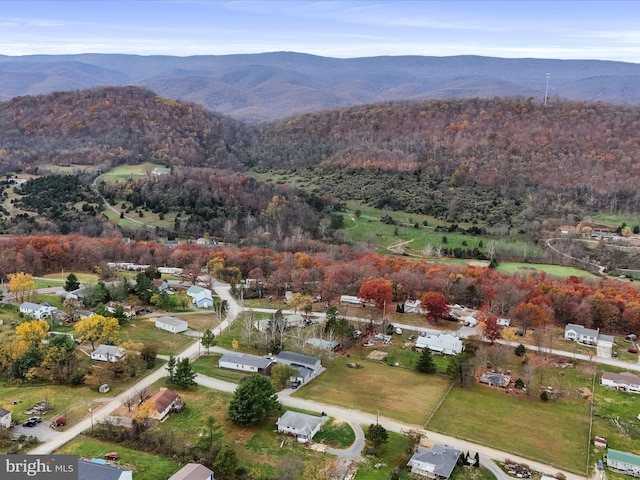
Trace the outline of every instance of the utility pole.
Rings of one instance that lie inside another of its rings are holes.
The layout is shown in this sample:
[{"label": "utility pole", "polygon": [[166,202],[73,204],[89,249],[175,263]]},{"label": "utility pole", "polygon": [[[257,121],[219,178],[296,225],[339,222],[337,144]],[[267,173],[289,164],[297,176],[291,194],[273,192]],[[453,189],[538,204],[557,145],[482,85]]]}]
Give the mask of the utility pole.
[{"label": "utility pole", "polygon": [[544,105],[546,108],[548,100],[548,96],[549,80],[551,75],[552,74],[548,73],[546,75],[546,85],[544,99]]}]

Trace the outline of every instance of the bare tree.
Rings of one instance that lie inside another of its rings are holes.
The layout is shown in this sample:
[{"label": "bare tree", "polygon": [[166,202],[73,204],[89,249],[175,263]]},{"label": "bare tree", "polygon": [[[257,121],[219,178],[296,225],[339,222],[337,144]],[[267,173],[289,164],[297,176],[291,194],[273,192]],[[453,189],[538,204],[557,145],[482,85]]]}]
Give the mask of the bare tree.
[{"label": "bare tree", "polygon": [[148,397],[149,396],[148,391],[146,387],[140,387],[142,388],[137,388],[135,389],[133,394],[132,394],[138,401],[138,405],[141,405]]},{"label": "bare tree", "polygon": [[122,405],[126,406],[129,412],[131,412],[133,405],[137,403],[136,402],[137,397],[135,391],[134,393],[123,397],[121,400]]}]

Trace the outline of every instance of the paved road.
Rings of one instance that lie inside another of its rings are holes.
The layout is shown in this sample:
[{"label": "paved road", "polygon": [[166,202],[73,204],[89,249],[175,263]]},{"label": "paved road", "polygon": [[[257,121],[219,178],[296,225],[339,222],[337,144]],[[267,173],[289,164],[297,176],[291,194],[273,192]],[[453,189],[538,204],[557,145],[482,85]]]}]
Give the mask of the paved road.
[{"label": "paved road", "polygon": [[[49,439],[31,451],[32,454],[49,454],[64,445],[84,431],[90,429],[93,424],[103,421],[116,409],[122,405],[122,399],[131,396],[137,391],[148,387],[166,376],[165,368],[161,367],[148,375],[126,391],[89,413],[90,404],[87,408],[87,416],[79,422]],[[221,298],[233,301],[233,305],[229,301],[229,311],[224,321],[213,330],[217,336],[232,323],[241,310],[230,295],[230,286],[216,283],[215,290]],[[204,351],[196,341],[176,356],[180,358],[188,357],[193,361]],[[97,396],[92,405],[98,405],[106,399]]]},{"label": "paved road", "polygon": [[[420,426],[406,424],[389,418],[379,418],[380,424],[390,431],[401,433],[416,429],[433,441],[449,445],[464,451],[478,451],[482,463],[500,478],[509,478],[493,465],[491,460],[504,461],[508,459],[527,464],[533,469],[549,475],[561,473],[569,480],[583,480],[585,477],[562,471],[544,464],[476,444],[426,430]],[[149,386],[164,377],[166,373],[165,368],[159,368],[122,394],[110,401],[96,412],[57,436],[32,450],[32,454],[46,454],[54,451],[82,432],[90,428],[94,422],[99,422],[108,417],[110,413],[121,405],[121,398],[132,395],[136,390]],[[279,394],[282,405],[317,412],[325,412],[329,415],[357,425],[369,425],[378,420],[375,416],[356,410],[332,406],[313,401],[291,397],[292,390],[285,390]],[[226,318],[213,332],[219,336],[243,310],[230,294],[230,285],[213,281],[212,286],[221,298],[227,300],[229,307]],[[197,374],[196,382],[204,387],[232,393],[238,385]],[[199,342],[195,342],[177,356],[195,360],[201,353]],[[556,354],[589,360],[588,356],[559,351],[550,351]],[[622,363],[627,368],[628,364],[612,359],[595,358],[595,360],[614,365]],[[402,327],[413,330],[422,330],[416,327],[407,325]],[[211,350],[224,352],[223,348],[215,347]],[[354,452],[359,449],[359,445],[352,446]],[[516,346],[516,342],[502,342]]]}]

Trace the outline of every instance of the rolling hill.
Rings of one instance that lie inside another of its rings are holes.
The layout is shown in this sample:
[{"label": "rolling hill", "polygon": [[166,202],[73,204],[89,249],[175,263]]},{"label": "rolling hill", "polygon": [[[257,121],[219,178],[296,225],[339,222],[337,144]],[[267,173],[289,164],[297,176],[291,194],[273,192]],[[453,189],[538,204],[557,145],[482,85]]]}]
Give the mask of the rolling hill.
[{"label": "rolling hill", "polygon": [[55,91],[131,85],[146,87],[167,98],[198,103],[209,109],[241,120],[264,121],[293,116],[301,113],[395,100],[514,97],[543,99],[547,73],[551,74],[549,92],[550,98],[615,103],[640,103],[640,65],[622,62],[579,60],[509,59],[474,56],[435,57],[410,56],[339,59],[288,52],[275,52],[260,54],[180,57],[107,54],[0,56],[0,100],[7,100],[16,96],[45,94]]}]

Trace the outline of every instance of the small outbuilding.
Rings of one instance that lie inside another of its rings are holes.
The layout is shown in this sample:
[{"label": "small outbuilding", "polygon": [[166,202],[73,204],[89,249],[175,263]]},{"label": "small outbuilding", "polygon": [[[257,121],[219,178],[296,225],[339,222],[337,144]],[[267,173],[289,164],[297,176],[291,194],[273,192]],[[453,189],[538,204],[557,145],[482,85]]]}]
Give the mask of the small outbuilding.
[{"label": "small outbuilding", "polygon": [[188,322],[171,316],[163,316],[157,318],[155,322],[155,327],[172,333],[178,333],[186,331],[188,328]]}]

